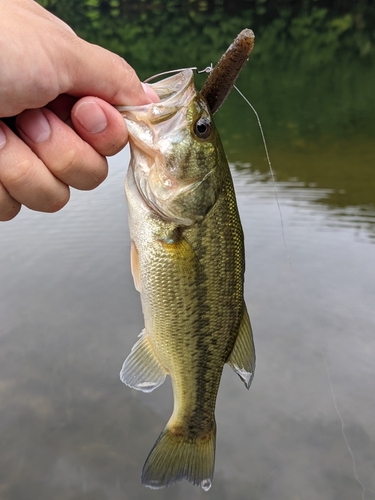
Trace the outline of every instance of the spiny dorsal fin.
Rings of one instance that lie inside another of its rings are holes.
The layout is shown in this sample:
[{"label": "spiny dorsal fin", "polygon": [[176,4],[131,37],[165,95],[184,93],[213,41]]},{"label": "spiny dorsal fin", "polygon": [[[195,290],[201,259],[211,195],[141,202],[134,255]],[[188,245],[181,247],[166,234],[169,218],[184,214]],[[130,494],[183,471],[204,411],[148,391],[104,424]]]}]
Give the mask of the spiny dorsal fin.
[{"label": "spiny dorsal fin", "polygon": [[140,333],[140,338],[133,347],[130,353],[124,363],[120,375],[121,381],[132,388],[146,392],[150,392],[163,383],[166,377],[166,372],[156,357],[148,335],[145,329]]},{"label": "spiny dorsal fin", "polygon": [[236,372],[243,381],[247,389],[249,389],[254,375],[255,365],[255,351],[251,326],[249,316],[244,302],[243,307],[243,312],[238,334],[232,352],[228,358],[227,362],[232,369]]}]

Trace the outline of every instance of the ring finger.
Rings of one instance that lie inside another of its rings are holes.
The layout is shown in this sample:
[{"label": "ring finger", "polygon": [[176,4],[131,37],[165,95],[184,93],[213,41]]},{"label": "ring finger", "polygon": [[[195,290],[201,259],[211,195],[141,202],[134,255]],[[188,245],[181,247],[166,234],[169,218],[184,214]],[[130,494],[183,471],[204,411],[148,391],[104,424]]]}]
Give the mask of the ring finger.
[{"label": "ring finger", "polygon": [[[0,150],[0,183],[3,187],[1,196],[2,200],[1,218],[8,210],[12,211],[11,206],[15,201],[19,204],[23,204],[31,209],[48,212],[53,212],[63,207],[67,202],[69,198],[69,188],[49,171],[44,164],[22,140],[8,128],[5,124],[0,122],[0,126],[5,139]],[[8,212],[8,218],[11,218]]]},{"label": "ring finger", "polygon": [[24,111],[17,117],[16,124],[21,138],[47,167],[54,176],[65,184],[81,190],[87,190],[95,188],[106,178],[108,169],[106,159],[81,138],[77,134],[70,126],[62,121],[49,109],[44,108]]}]

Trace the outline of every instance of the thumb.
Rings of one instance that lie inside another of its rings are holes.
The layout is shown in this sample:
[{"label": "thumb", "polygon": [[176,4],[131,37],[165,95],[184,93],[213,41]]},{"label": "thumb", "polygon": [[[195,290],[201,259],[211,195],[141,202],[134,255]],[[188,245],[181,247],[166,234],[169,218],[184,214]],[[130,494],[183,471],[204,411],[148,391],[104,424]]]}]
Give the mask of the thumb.
[{"label": "thumb", "polygon": [[133,68],[121,57],[101,47],[89,43],[77,37],[72,45],[69,57],[66,58],[66,72],[64,76],[64,82],[61,92],[69,94],[77,97],[90,96],[96,96],[108,102],[113,105],[139,105],[151,103],[154,99],[149,97],[150,93],[145,91],[140,81]]}]

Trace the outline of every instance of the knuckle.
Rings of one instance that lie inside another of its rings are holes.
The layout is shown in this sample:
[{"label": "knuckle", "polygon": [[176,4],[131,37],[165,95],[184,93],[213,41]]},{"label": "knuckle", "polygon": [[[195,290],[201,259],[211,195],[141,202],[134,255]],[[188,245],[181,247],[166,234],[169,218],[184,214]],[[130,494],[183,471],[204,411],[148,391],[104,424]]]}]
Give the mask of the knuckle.
[{"label": "knuckle", "polygon": [[53,170],[54,174],[60,178],[64,178],[65,176],[69,176],[73,172],[81,166],[82,160],[80,157],[80,153],[76,147],[66,148],[63,155],[54,161]]},{"label": "knuckle", "polygon": [[70,195],[68,186],[54,178],[47,166],[43,164],[37,157],[35,159],[25,156],[12,165],[2,169],[0,187],[0,220],[9,220],[15,217],[23,204],[30,209],[45,212],[55,212],[61,209],[68,202]]},{"label": "knuckle", "polygon": [[33,163],[29,158],[25,158],[18,161],[16,166],[12,168],[7,168],[5,173],[3,174],[2,179],[3,183],[7,186],[8,189],[19,188],[28,184],[33,176]]},{"label": "knuckle", "polygon": [[107,176],[108,171],[106,159],[100,155],[95,151],[89,151],[85,148],[78,147],[69,149],[64,153],[64,157],[60,159],[58,163],[53,166],[52,170],[55,176],[64,182],[75,188],[83,190],[90,190],[95,188],[103,182]]}]

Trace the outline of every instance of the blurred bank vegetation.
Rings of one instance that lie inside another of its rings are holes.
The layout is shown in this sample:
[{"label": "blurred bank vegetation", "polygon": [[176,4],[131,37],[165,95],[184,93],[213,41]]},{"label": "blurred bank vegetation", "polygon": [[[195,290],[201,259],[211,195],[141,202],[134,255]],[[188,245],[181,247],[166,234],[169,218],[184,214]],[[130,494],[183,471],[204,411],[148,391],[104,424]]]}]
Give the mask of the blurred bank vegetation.
[{"label": "blurred bank vegetation", "polygon": [[314,68],[350,58],[359,60],[366,65],[373,64],[375,52],[375,0],[302,0],[298,2],[291,0],[50,0],[38,0],[42,5],[68,23],[83,38],[106,47],[127,59],[141,74],[188,65],[206,66],[210,62],[216,62],[236,34],[245,27],[252,28],[256,35],[256,48],[252,56],[252,64],[259,65],[279,64],[283,67],[297,64]]},{"label": "blurred bank vegetation", "polygon": [[[39,0],[45,7],[68,23],[80,36],[120,54],[134,67],[142,79],[159,72],[189,66],[205,67],[217,61],[239,31],[246,27],[252,28],[256,36],[255,48],[238,81],[238,85],[258,111],[265,131],[277,179],[283,181],[298,180],[304,184],[331,190],[332,194],[322,202],[334,207],[357,206],[373,207],[375,187],[373,146],[375,133],[375,63],[375,0],[205,0]],[[259,129],[254,115],[236,92],[232,92],[227,101],[215,117],[229,159],[239,165],[249,165],[249,171],[260,173],[269,180],[269,170]],[[194,78],[199,89],[207,75],[199,75]],[[369,180],[365,185],[362,181],[363,177]]]}]

